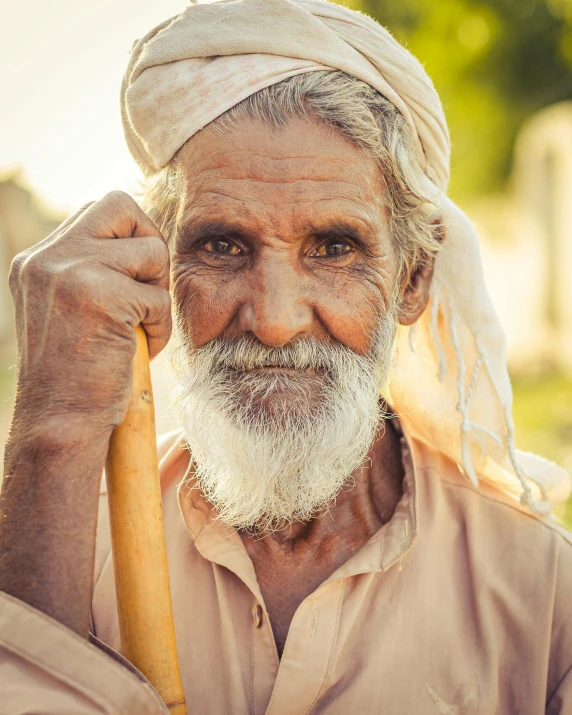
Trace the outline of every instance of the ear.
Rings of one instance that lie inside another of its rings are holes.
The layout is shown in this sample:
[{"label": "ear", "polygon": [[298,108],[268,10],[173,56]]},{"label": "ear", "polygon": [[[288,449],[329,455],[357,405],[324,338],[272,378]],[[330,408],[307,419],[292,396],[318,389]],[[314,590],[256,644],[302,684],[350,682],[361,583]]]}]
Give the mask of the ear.
[{"label": "ear", "polygon": [[[427,307],[430,295],[430,289],[434,271],[435,258],[435,254],[425,254],[424,258],[420,262],[415,271],[411,274],[405,287],[397,309],[399,323],[406,326],[411,325],[417,321]],[[441,242],[444,236],[443,232],[443,228],[440,220],[435,220],[434,225],[437,239]]]}]

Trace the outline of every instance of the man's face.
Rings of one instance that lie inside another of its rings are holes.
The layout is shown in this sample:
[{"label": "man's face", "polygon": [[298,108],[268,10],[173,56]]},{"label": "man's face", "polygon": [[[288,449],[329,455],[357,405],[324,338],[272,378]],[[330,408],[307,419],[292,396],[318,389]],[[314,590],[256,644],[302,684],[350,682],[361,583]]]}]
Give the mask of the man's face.
[{"label": "man's face", "polygon": [[172,362],[179,382],[173,403],[195,459],[198,481],[227,524],[245,528],[274,527],[294,519],[308,519],[327,506],[367,456],[380,421],[379,394],[389,368],[397,319],[397,256],[389,234],[382,193],[383,181],[376,163],[334,131],[319,122],[294,121],[284,130],[269,132],[263,125],[252,122],[222,134],[206,131],[189,141],[181,156],[186,175],[186,194],[172,259],[173,295],[178,314],[172,346]]},{"label": "man's face", "polygon": [[310,335],[321,341],[337,341],[360,355],[368,353],[377,319],[387,308],[395,288],[397,261],[383,202],[382,177],[376,162],[323,123],[298,120],[279,132],[270,132],[261,124],[250,122],[221,135],[204,131],[190,141],[181,154],[187,177],[187,193],[173,258],[173,296],[193,345],[197,348],[220,336],[230,341],[248,333],[267,346],[281,346]]}]

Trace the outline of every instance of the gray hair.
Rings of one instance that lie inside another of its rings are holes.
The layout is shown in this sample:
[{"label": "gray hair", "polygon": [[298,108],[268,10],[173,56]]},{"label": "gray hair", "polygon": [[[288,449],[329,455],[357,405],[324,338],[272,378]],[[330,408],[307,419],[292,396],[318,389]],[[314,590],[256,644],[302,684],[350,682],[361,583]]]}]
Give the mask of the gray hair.
[{"label": "gray hair", "polygon": [[[230,109],[208,125],[204,131],[222,132],[236,128],[244,120],[262,121],[272,129],[279,130],[296,118],[319,118],[364,151],[366,155],[378,160],[384,182],[384,197],[392,235],[398,250],[400,278],[410,275],[440,249],[441,231],[438,209],[422,185],[423,174],[407,123],[393,104],[365,82],[339,71],[326,70],[300,74],[258,91]],[[177,233],[178,215],[184,190],[182,171],[176,156],[161,172],[149,181],[142,206],[157,224],[168,241]]]}]

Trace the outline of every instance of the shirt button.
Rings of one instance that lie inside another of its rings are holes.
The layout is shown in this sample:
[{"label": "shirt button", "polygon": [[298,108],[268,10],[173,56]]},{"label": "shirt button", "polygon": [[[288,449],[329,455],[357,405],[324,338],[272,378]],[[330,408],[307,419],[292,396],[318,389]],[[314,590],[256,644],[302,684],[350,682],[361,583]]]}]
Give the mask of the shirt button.
[{"label": "shirt button", "polygon": [[261,606],[258,604],[254,604],[252,611],[252,618],[254,627],[259,628],[262,622],[262,618],[263,614]]}]

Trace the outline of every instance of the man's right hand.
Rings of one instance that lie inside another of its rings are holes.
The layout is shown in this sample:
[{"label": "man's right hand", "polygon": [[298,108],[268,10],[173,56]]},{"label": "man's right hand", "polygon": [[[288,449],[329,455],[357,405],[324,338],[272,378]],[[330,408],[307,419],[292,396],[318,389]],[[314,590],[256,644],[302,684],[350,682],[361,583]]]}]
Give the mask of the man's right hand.
[{"label": "man's right hand", "polygon": [[150,356],[155,356],[168,342],[171,326],[168,247],[156,226],[127,194],[115,192],[79,211],[37,246],[16,257],[9,279],[14,301],[19,356],[17,390],[13,422],[6,447],[4,478],[0,500],[0,588],[59,620],[81,634],[87,635],[91,598],[99,483],[112,430],[123,420],[130,395],[131,363],[135,347],[134,327],[142,322],[148,336]]},{"label": "man's right hand", "polygon": [[41,419],[37,409],[41,405],[42,416],[81,418],[111,428],[122,421],[129,398],[131,362],[135,348],[134,327],[142,322],[148,336],[150,356],[154,357],[167,343],[171,328],[169,285],[169,255],[167,246],[156,226],[127,194],[114,191],[98,202],[89,205],[70,218],[45,240],[16,257],[11,270],[10,285],[14,301],[19,355],[18,370],[18,407]]}]

